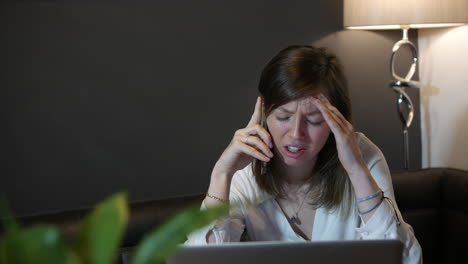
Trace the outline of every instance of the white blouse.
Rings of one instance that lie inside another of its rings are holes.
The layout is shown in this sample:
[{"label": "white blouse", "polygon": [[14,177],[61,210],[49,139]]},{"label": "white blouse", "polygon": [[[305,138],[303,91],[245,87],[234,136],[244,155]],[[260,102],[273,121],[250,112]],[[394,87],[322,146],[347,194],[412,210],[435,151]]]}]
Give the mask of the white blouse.
[{"label": "white blouse", "polygon": [[[313,228],[311,236],[312,241],[335,240],[384,239],[399,239],[405,246],[402,259],[405,264],[414,263],[422,263],[422,250],[416,238],[410,225],[404,222],[395,201],[390,172],[382,151],[366,137],[361,133],[357,133],[358,142],[364,159],[375,181],[384,193],[393,203],[385,199],[365,225],[355,208],[347,218],[342,216],[343,212],[339,209],[330,210],[323,208],[317,208],[315,215]],[[239,205],[232,210],[229,217],[194,232],[189,235],[185,245],[207,245],[206,237],[211,229],[216,239],[216,243],[239,242],[242,234],[246,230],[249,239],[255,241],[305,241],[305,239],[294,231],[275,198],[259,188],[252,173],[251,164],[245,168],[236,172],[233,177],[230,192],[230,203]],[[202,210],[206,208],[202,202]]]}]

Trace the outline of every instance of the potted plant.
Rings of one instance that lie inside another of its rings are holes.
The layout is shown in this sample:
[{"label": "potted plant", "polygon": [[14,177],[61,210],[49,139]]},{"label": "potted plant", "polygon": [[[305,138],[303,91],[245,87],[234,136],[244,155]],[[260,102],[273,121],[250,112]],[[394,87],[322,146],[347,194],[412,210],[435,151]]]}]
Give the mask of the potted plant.
[{"label": "potted plant", "polygon": [[[81,223],[77,234],[73,240],[66,240],[58,228],[52,225],[44,224],[38,224],[25,228],[20,226],[3,205],[3,220],[6,232],[0,242],[0,264],[29,264],[36,263],[59,264],[113,264],[116,258],[125,232],[129,217],[129,210],[126,192],[122,192],[113,195],[100,203],[85,217]],[[135,253],[131,260],[131,264],[155,264],[164,263],[166,258],[174,254],[179,244],[183,242],[189,233],[208,224],[229,211],[228,205],[201,211],[198,207],[191,207],[178,213],[164,224],[155,228],[143,237],[136,247]]]}]

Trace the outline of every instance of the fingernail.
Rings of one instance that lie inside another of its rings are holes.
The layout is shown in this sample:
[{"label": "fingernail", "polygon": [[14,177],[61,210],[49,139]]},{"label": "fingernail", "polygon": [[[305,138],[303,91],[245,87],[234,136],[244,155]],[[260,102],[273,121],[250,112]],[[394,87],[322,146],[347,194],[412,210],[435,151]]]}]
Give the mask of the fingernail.
[{"label": "fingernail", "polygon": [[275,155],[271,152],[269,152],[269,156],[270,158],[274,156]]}]

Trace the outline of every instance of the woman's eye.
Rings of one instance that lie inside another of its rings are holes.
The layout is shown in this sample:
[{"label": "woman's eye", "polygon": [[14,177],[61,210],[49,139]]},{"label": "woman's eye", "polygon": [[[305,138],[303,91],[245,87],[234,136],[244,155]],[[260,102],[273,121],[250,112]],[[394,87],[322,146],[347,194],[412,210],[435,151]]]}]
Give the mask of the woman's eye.
[{"label": "woman's eye", "polygon": [[276,116],[276,119],[279,121],[285,121],[290,117],[284,117]]},{"label": "woman's eye", "polygon": [[322,124],[323,122],[324,121],[320,121],[316,122],[308,120],[308,123],[314,126],[318,126]]}]

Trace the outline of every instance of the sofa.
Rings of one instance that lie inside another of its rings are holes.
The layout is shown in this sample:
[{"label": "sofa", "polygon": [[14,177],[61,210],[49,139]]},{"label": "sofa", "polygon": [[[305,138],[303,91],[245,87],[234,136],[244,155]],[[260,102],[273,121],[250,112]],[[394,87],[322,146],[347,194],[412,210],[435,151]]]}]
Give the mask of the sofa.
[{"label": "sofa", "polygon": [[[392,173],[395,196],[400,210],[406,222],[412,226],[423,250],[424,263],[468,263],[468,171],[445,168],[431,168],[418,170]],[[160,225],[172,215],[184,208],[195,205],[199,205],[204,198],[204,194],[198,194],[161,200],[136,202],[130,204],[130,219],[122,246],[123,251],[136,245],[146,233],[156,226]],[[74,236],[80,222],[89,210],[78,210],[46,215],[27,217],[18,220],[26,226],[34,223],[43,222],[54,224],[60,227],[66,236]],[[120,258],[116,261],[120,263]]]},{"label": "sofa", "polygon": [[425,264],[432,263],[468,263],[468,172],[460,170],[444,168],[431,168],[414,171],[394,173],[392,175],[395,197],[404,220],[412,226],[423,251],[423,260]]}]

